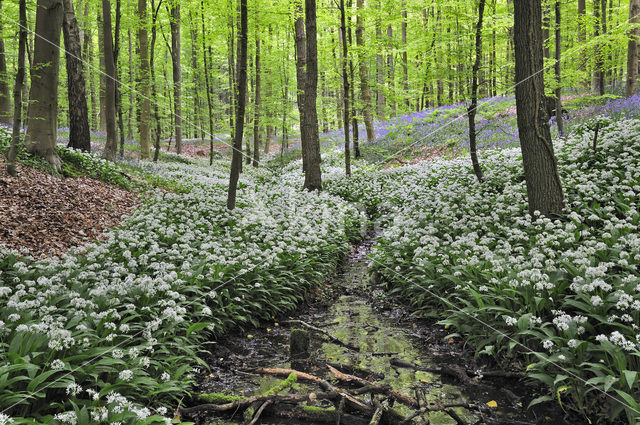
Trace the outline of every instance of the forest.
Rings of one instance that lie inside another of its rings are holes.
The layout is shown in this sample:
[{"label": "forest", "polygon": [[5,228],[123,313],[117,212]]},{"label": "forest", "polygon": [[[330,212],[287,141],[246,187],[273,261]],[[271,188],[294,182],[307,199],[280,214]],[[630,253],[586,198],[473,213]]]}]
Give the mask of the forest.
[{"label": "forest", "polygon": [[0,425],[176,424],[511,425],[640,424],[640,96],[639,92],[640,0],[136,0],[0,0]]}]

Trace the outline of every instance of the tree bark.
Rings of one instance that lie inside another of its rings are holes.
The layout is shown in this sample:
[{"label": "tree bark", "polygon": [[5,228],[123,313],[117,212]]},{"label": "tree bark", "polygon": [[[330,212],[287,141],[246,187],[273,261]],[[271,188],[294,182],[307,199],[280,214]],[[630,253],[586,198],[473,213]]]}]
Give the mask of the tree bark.
[{"label": "tree bark", "polygon": [[371,111],[371,97],[368,79],[368,70],[365,61],[364,46],[364,19],[362,15],[364,11],[364,0],[357,0],[356,4],[358,11],[356,22],[356,43],[358,47],[359,74],[360,78],[360,88],[362,100],[362,110],[367,136],[367,140],[370,144],[375,141],[375,133],[373,125],[373,119]]},{"label": "tree bark", "polygon": [[[296,67],[297,93],[297,102],[301,123],[305,122],[304,116],[305,110],[304,104],[305,98],[304,92],[306,81],[306,40],[302,0],[294,0],[294,7],[295,19],[294,23],[295,39]],[[306,138],[301,137],[301,144],[303,167],[303,172],[307,171],[308,158],[307,160]]]},{"label": "tree bark", "polygon": [[240,31],[238,35],[238,71],[236,101],[236,115],[231,168],[227,202],[227,209],[234,210],[236,203],[236,194],[238,181],[242,164],[242,144],[246,97],[247,89],[247,37],[248,33],[247,0],[240,0]]},{"label": "tree bark", "polygon": [[[203,71],[205,76],[205,85],[207,97],[209,124],[210,154],[209,165],[212,165],[213,161],[213,113],[209,76],[209,70],[205,38],[206,31],[205,30],[205,21],[204,14],[205,10],[204,5],[204,0],[201,0],[201,21],[203,38],[202,36],[202,48],[204,60],[204,67]],[[231,90],[231,97],[233,97],[233,93]]]},{"label": "tree bark", "polygon": [[483,177],[483,173],[479,163],[477,154],[476,137],[475,118],[477,106],[478,90],[478,72],[481,65],[482,53],[482,30],[485,0],[479,0],[478,9],[478,19],[476,27],[475,52],[476,56],[472,69],[471,103],[468,108],[469,133],[470,153],[473,169],[478,181],[482,183]]},{"label": "tree bark", "polygon": [[195,130],[200,136],[202,142],[204,142],[204,132],[203,128],[204,124],[202,118],[202,103],[200,99],[201,84],[201,80],[199,72],[198,60],[197,43],[198,34],[197,25],[190,12],[191,29],[190,27],[191,39],[191,62],[193,77],[193,85],[194,83],[193,92],[194,100],[195,118],[194,123],[198,126]]},{"label": "tree bark", "polygon": [[[582,45],[586,40],[586,0],[578,0],[577,11],[578,29],[577,40],[577,44]],[[586,70],[587,56],[582,56],[579,60],[578,70],[584,73]],[[585,77],[581,82],[581,83],[585,90],[589,88],[589,82]]]},{"label": "tree bark", "polygon": [[162,131],[158,104],[157,85],[155,71],[155,48],[157,37],[157,17],[162,1],[160,1],[157,7],[155,5],[155,1],[151,0],[151,11],[152,15],[151,28],[151,40],[149,52],[149,63],[150,75],[151,91],[152,97],[155,101],[153,104],[153,112],[156,128],[154,138],[154,150],[153,161],[158,162],[161,148],[160,143]]},{"label": "tree bark", "polygon": [[98,42],[98,57],[100,73],[98,79],[98,98],[99,104],[98,117],[98,122],[99,130],[103,132],[106,131],[106,115],[105,117],[106,109],[105,102],[106,86],[105,73],[106,75],[104,59],[105,55],[104,50],[103,15],[99,9],[97,12]]},{"label": "tree bark", "polygon": [[626,97],[630,97],[638,92],[638,44],[640,32],[640,28],[637,26],[640,21],[639,15],[640,13],[640,0],[629,0],[629,22],[635,26],[630,30],[627,52],[627,72],[625,90]]},{"label": "tree bark", "polygon": [[340,25],[342,46],[341,63],[343,86],[344,112],[344,138],[345,160],[345,172],[347,176],[351,176],[350,151],[349,117],[349,111],[350,107],[349,102],[349,77],[347,73],[348,50],[347,47],[346,20],[346,14],[344,0],[340,0],[339,8],[340,10]]},{"label": "tree bark", "polygon": [[376,19],[376,41],[378,44],[378,53],[376,57],[377,67],[377,76],[376,105],[377,105],[376,112],[378,119],[384,119],[385,113],[384,82],[384,59],[382,53],[383,49],[382,48],[383,42],[381,18],[380,14],[382,13],[382,4],[381,0],[378,0],[378,15]]},{"label": "tree bark", "polygon": [[[598,91],[599,95],[604,95],[604,78],[603,69],[604,65],[603,61],[601,45],[601,41],[596,41],[594,49],[595,63],[594,72],[593,87],[594,91]],[[598,38],[600,35],[601,21],[600,16],[601,0],[594,0],[594,38]]]},{"label": "tree bark", "polygon": [[546,216],[561,215],[564,204],[563,194],[549,129],[548,118],[544,105],[544,80],[541,72],[543,68],[541,20],[541,0],[514,0],[514,29],[517,119],[524,167],[530,213],[535,216],[536,211]]},{"label": "tree bark", "polygon": [[556,87],[555,91],[556,103],[556,122],[560,136],[564,138],[564,125],[562,113],[562,102],[561,97],[562,93],[561,66],[561,52],[562,48],[561,37],[561,8],[560,1],[556,0],[555,7],[555,67]]},{"label": "tree bark", "polygon": [[254,104],[255,104],[253,128],[254,138],[252,167],[258,167],[260,151],[259,150],[260,144],[260,125],[261,91],[260,47],[259,29],[256,23],[255,44],[256,49],[255,54],[255,99]]},{"label": "tree bark", "polygon": [[121,18],[122,17],[121,10],[121,0],[116,0],[115,26],[114,43],[113,55],[115,74],[116,79],[115,84],[115,100],[117,116],[117,123],[118,131],[120,156],[122,157],[124,153],[125,138],[124,123],[122,104],[122,99],[120,74],[120,70],[118,64],[120,52],[120,40]]},{"label": "tree bark", "polygon": [[4,43],[4,38],[2,37],[3,25],[1,18],[2,18],[2,0],[0,0],[0,123],[10,124],[12,123],[11,112],[11,103],[6,61],[6,55]]},{"label": "tree bark", "polygon": [[172,3],[170,24],[171,32],[171,52],[173,76],[174,106],[175,145],[177,154],[181,154],[182,150],[182,104],[181,99],[182,83],[181,60],[180,14],[180,4],[177,2]]},{"label": "tree bark", "polygon": [[394,51],[393,30],[392,25],[388,25],[387,32],[389,47],[389,51],[387,57],[388,83],[389,89],[388,91],[390,99],[391,107],[391,115],[392,117],[396,115],[395,85]]},{"label": "tree bark", "polygon": [[[356,158],[360,158],[361,154],[359,144],[359,130],[357,114],[355,90],[355,85],[356,81],[355,76],[353,55],[352,53],[349,57],[350,86],[351,111],[351,123],[353,138],[354,153]],[[352,27],[352,21],[350,20],[347,30],[348,32],[348,44],[353,50]]]},{"label": "tree bark", "polygon": [[17,147],[19,142],[20,136],[22,116],[22,93],[25,80],[25,57],[27,42],[27,28],[26,5],[26,0],[19,0],[19,20],[20,26],[19,33],[18,64],[13,93],[14,99],[14,105],[13,124],[11,144],[8,156],[8,163],[7,170],[8,174],[15,177],[17,174],[15,163],[17,154]]},{"label": "tree bark", "polygon": [[401,28],[402,50],[403,82],[403,86],[405,102],[405,106],[406,106],[408,110],[410,106],[409,99],[408,67],[407,40],[407,15],[406,0],[402,0],[402,17]]},{"label": "tree bark", "polygon": [[35,38],[31,71],[31,79],[30,102],[27,115],[28,127],[25,139],[25,147],[28,151],[45,159],[59,172],[61,168],[61,163],[56,151],[58,100],[59,59],[61,54],[58,49],[64,12],[62,0],[38,0],[37,5],[35,33],[38,34]]},{"label": "tree bark", "polygon": [[106,140],[104,156],[107,160],[115,161],[117,149],[116,118],[116,78],[114,58],[113,40],[111,22],[111,6],[109,0],[102,0],[104,49],[104,56],[106,77],[105,80],[105,102]]},{"label": "tree bark", "polygon": [[316,10],[316,0],[305,0],[305,22],[306,44],[306,65],[304,97],[304,119],[301,126],[302,134],[308,164],[305,174],[304,188],[310,191],[320,191],[322,188],[320,162],[321,163],[316,105],[318,72],[317,43]]},{"label": "tree bark", "polygon": [[82,49],[78,24],[75,15],[72,0],[63,0],[64,13],[63,24],[63,34],[66,53],[65,55],[66,61],[68,94],[69,135],[68,147],[90,152],[91,148],[90,141],[90,133],[85,81],[82,59]]},{"label": "tree bark", "polygon": [[148,159],[150,154],[149,143],[149,132],[151,105],[149,98],[150,92],[149,69],[148,37],[147,22],[147,4],[146,0],[138,0],[137,9],[137,13],[139,21],[139,27],[137,32],[138,44],[138,54],[140,62],[139,66],[138,89],[140,96],[138,97],[139,123],[138,129],[140,148],[140,155],[141,159]]}]

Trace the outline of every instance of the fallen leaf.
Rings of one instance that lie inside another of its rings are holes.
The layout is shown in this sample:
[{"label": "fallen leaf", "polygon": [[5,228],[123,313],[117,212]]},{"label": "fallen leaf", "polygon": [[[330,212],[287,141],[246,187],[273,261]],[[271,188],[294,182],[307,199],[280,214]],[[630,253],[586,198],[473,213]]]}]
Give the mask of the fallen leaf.
[{"label": "fallen leaf", "polygon": [[488,402],[485,404],[489,407],[490,407],[494,408],[498,406],[497,402],[494,400],[492,400]]}]

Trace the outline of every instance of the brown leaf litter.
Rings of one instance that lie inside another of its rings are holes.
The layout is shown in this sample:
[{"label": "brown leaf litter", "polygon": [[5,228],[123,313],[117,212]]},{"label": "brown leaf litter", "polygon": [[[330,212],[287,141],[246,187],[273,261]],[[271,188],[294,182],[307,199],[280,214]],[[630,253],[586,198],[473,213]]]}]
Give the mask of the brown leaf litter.
[{"label": "brown leaf litter", "polygon": [[44,255],[49,256],[60,255],[73,247],[96,240],[108,229],[118,225],[124,217],[131,212],[137,201],[137,195],[109,184],[89,178],[64,178],[56,177],[38,170],[18,165],[18,176],[14,178],[7,175],[4,170],[0,170],[0,243],[10,248],[17,249],[25,248],[34,256]]}]

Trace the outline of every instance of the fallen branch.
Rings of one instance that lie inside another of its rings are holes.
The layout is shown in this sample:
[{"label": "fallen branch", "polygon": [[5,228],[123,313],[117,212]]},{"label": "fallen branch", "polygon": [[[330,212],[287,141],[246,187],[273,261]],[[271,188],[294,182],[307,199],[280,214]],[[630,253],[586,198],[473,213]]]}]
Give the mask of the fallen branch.
[{"label": "fallen branch", "polygon": [[384,408],[378,403],[378,404],[374,413],[369,423],[369,425],[379,425],[381,419],[384,412]]},{"label": "fallen branch", "polygon": [[300,320],[290,320],[283,323],[301,326],[310,330],[314,332],[319,333],[325,336],[332,342],[336,344],[349,349],[353,351],[359,352],[360,351],[359,347],[346,343],[335,337],[328,332],[322,329],[312,325]]},{"label": "fallen branch", "polygon": [[260,407],[256,412],[253,418],[248,424],[249,425],[255,425],[259,419],[262,413],[266,407],[273,403],[273,401],[271,400],[266,400]]}]

